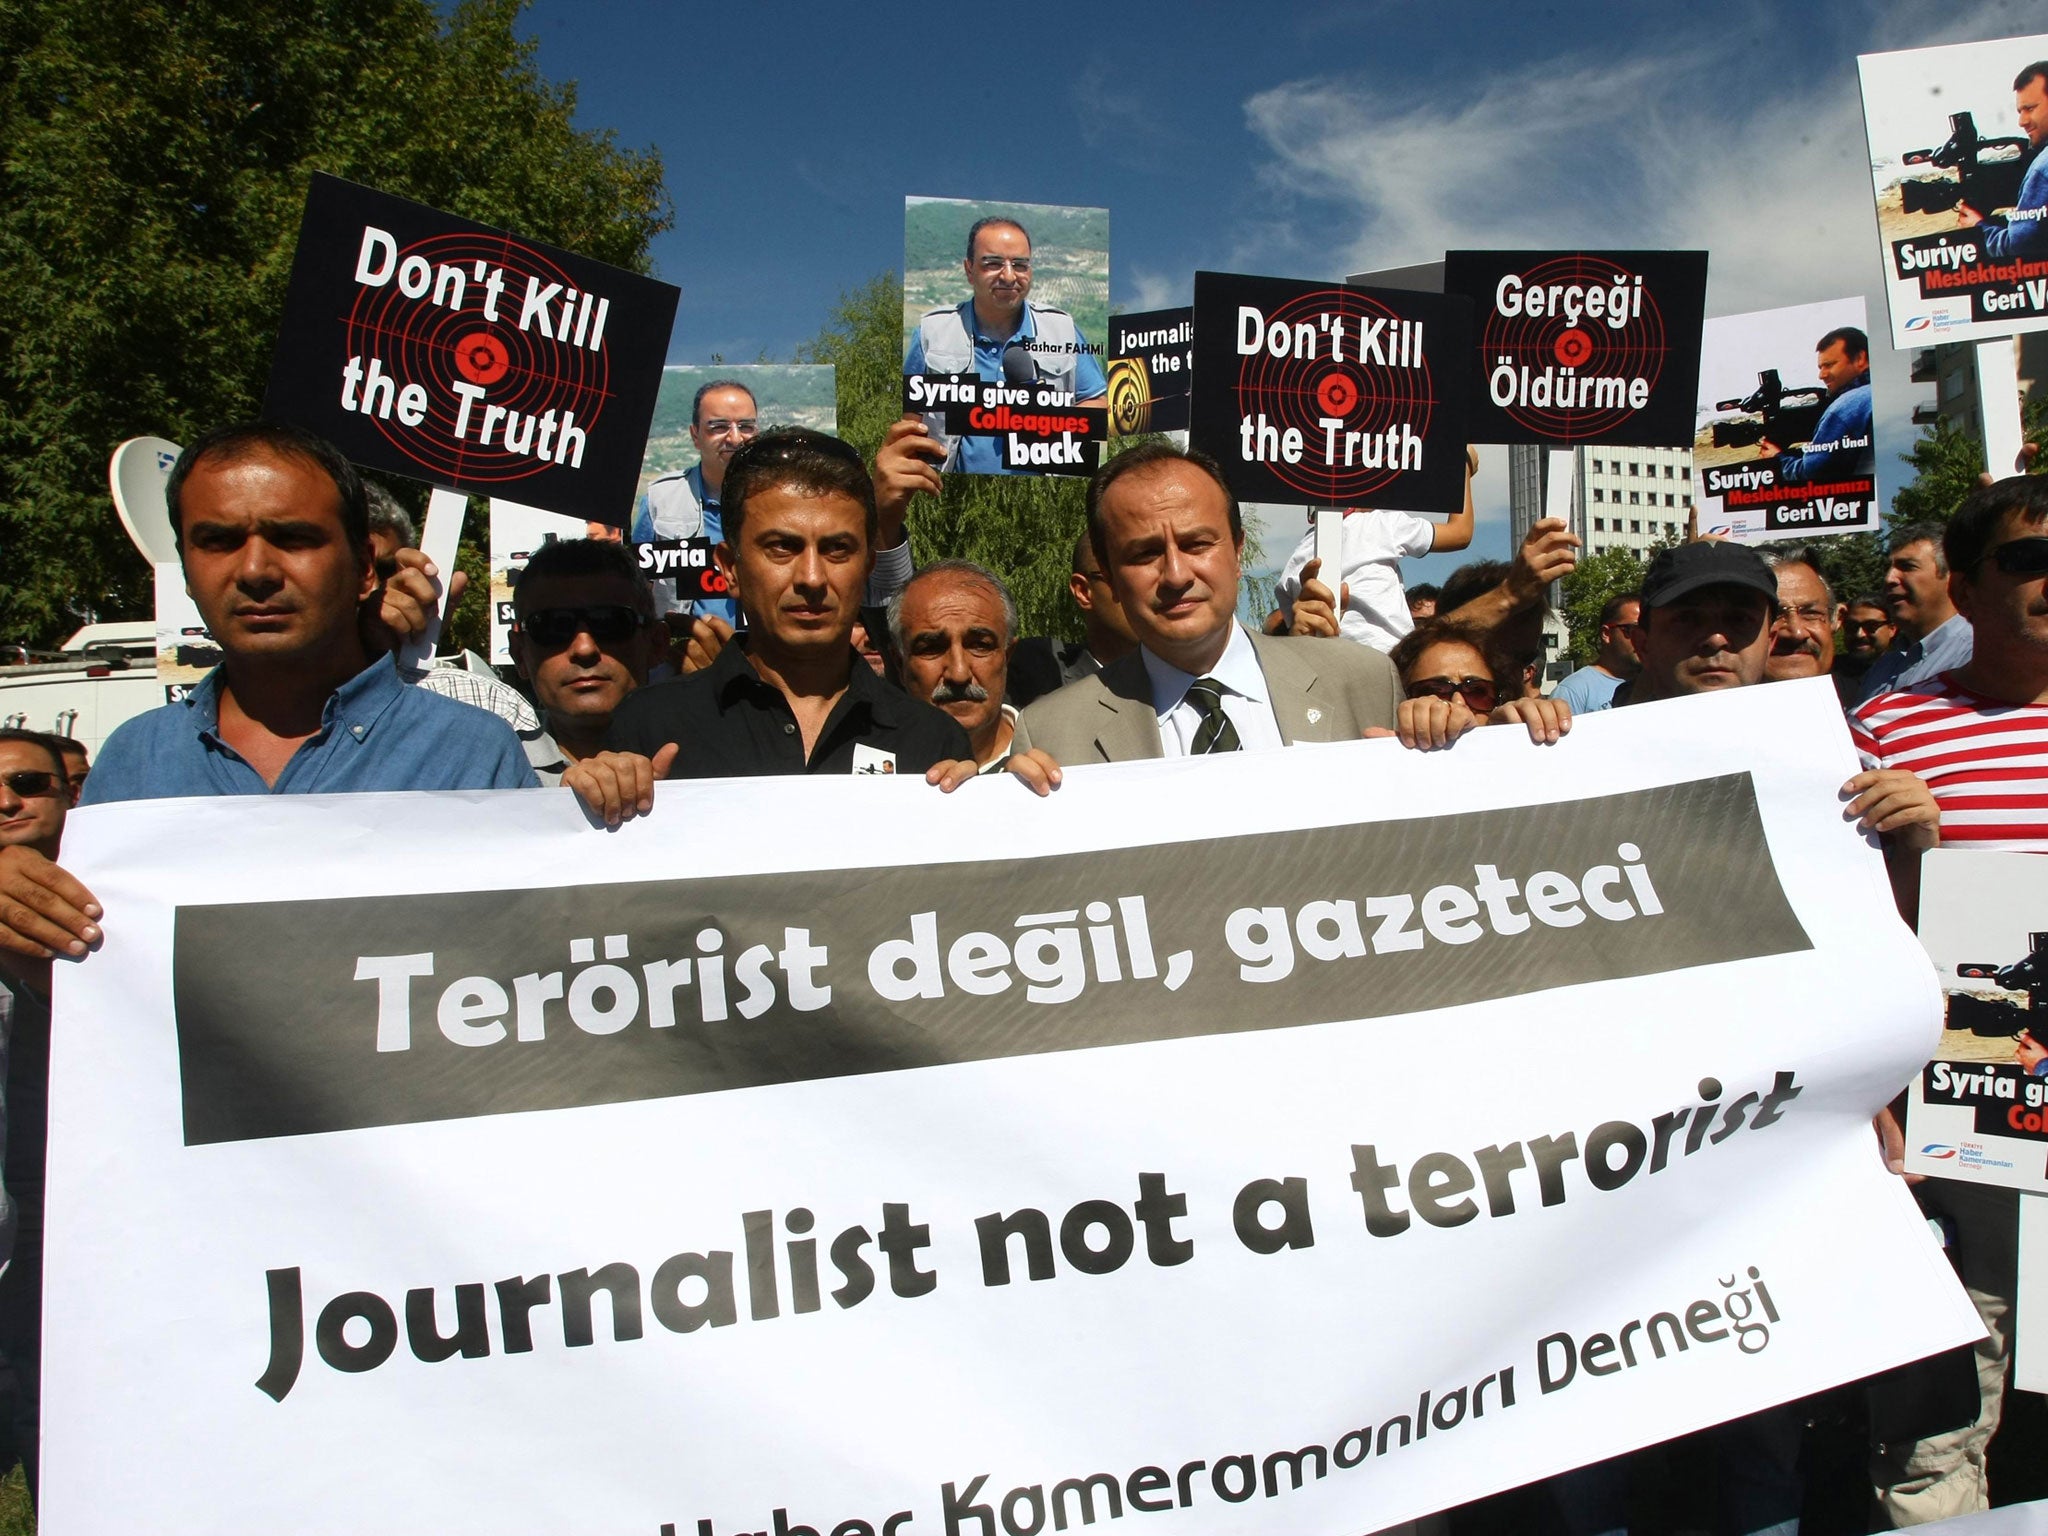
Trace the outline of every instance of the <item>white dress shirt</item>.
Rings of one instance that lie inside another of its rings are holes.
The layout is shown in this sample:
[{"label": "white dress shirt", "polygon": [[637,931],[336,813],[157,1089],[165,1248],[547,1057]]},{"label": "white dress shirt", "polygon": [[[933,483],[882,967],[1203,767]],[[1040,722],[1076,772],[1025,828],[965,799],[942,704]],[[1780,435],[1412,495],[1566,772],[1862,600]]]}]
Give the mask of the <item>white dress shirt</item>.
[{"label": "white dress shirt", "polygon": [[[1222,708],[1236,730],[1242,750],[1269,750],[1285,746],[1271,703],[1268,688],[1256,653],[1244,628],[1233,620],[1230,639],[1222,656],[1206,674],[1223,685]],[[1188,688],[1198,679],[1144,649],[1140,651],[1151,685],[1164,757],[1188,756],[1203,716],[1187,696]]]}]

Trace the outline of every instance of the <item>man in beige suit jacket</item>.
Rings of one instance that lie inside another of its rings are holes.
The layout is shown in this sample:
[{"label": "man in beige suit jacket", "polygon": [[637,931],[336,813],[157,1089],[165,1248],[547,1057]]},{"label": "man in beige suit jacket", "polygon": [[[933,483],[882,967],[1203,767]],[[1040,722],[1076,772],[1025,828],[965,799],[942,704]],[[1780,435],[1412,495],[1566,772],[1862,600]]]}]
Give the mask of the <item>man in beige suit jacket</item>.
[{"label": "man in beige suit jacket", "polygon": [[1225,739],[1245,749],[1358,739],[1368,728],[1394,729],[1401,695],[1399,680],[1384,654],[1348,641],[1265,636],[1248,632],[1235,618],[1243,534],[1239,508],[1218,464],[1205,454],[1149,443],[1118,456],[1092,480],[1088,495],[1090,529],[1106,579],[1125,610],[1142,649],[1031,704],[1018,723],[1012,751],[1038,749],[1065,765],[1176,756],[1211,750],[1221,722],[1201,723],[1218,705],[1229,722]]}]

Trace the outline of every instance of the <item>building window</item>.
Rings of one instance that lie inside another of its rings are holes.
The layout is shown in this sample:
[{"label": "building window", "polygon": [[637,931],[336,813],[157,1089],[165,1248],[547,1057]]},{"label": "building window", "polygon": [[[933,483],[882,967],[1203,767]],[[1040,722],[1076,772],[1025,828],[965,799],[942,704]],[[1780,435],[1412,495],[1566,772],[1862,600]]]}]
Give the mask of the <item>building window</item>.
[{"label": "building window", "polygon": [[1631,505],[1640,505],[1641,501],[1641,493],[1637,491],[1632,491],[1628,493],[1629,495],[1629,501]]},{"label": "building window", "polygon": [[1592,473],[1599,473],[1603,471],[1603,461],[1596,459],[1590,460],[1590,468]]},{"label": "building window", "polygon": [[1674,466],[1670,464],[1666,464],[1663,469],[1664,478],[1671,479],[1675,477],[1675,471]]},{"label": "building window", "polygon": [[1604,494],[1602,488],[1594,487],[1591,493],[1591,498],[1593,502],[1598,503],[1604,501]]},{"label": "building window", "polygon": [[1675,497],[1673,493],[1668,492],[1664,494],[1663,503],[1666,507],[1672,507],[1676,505]]},{"label": "building window", "polygon": [[[1593,528],[1595,532],[1604,532],[1604,518],[1598,517],[1593,518]],[[1596,499],[1598,494],[1596,491]]]}]

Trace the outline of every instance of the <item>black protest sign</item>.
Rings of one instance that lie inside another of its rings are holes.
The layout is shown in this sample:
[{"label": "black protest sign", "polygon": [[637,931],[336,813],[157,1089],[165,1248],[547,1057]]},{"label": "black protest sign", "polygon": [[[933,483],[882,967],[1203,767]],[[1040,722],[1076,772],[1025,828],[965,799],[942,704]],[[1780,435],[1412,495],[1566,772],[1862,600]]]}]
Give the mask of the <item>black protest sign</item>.
[{"label": "black protest sign", "polygon": [[1111,316],[1107,348],[1110,428],[1118,436],[1187,429],[1193,353],[1193,309],[1185,307]]},{"label": "black protest sign", "polygon": [[707,537],[669,539],[659,538],[633,546],[639,569],[652,581],[672,581],[679,601],[732,596],[727,579],[712,558],[713,540]]},{"label": "black protest sign", "polygon": [[904,377],[904,409],[923,414],[950,438],[986,438],[997,444],[997,466],[988,473],[1091,475],[1099,465],[1101,445],[1106,436],[1106,413],[1098,407],[1077,406],[1073,390],[1033,377],[1027,355],[1019,344],[1006,357],[1006,378],[990,383],[974,372],[910,374]]},{"label": "black protest sign", "polygon": [[553,512],[623,527],[629,519],[679,292],[672,286],[329,176],[316,174],[309,191],[264,407],[267,418],[300,424],[332,440],[355,463],[475,494],[508,497]]},{"label": "black protest sign", "polygon": [[1707,266],[1706,252],[1642,251],[1602,252],[1452,251],[1445,258],[1445,292],[1466,296],[1473,306],[1475,335],[1470,368],[1474,440],[1493,443],[1685,446],[1693,437]]},{"label": "black protest sign", "polygon": [[1468,416],[1462,363],[1470,347],[1465,304],[1435,295],[1199,271],[1195,276],[1194,379],[1190,411],[1190,441],[1220,459],[1240,500],[1301,505],[1374,505],[1450,513],[1463,505]]}]

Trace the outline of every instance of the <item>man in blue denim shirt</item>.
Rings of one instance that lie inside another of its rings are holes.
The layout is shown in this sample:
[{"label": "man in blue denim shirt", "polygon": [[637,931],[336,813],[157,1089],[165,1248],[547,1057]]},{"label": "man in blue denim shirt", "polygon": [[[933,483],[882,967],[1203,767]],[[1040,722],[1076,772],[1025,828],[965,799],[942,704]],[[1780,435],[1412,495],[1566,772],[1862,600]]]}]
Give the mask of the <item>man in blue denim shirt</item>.
[{"label": "man in blue denim shirt", "polygon": [[[184,450],[165,490],[189,590],[224,654],[223,663],[185,699],[125,722],[104,744],[80,803],[208,795],[530,787],[537,783],[515,734],[493,714],[405,684],[389,656],[364,642],[358,612],[377,590],[361,478],[329,443],[295,428],[260,423],[209,432]],[[99,904],[67,872],[25,848],[7,848],[0,858],[0,955],[40,961],[58,952],[78,958],[98,939]]]},{"label": "man in blue denim shirt", "polygon": [[1831,397],[1803,451],[1784,452],[1768,440],[1759,443],[1759,451],[1764,460],[1778,454],[1776,469],[1781,484],[1803,485],[1834,478],[1874,475],[1875,459],[1872,432],[1873,411],[1866,334],[1858,328],[1844,326],[1831,331],[1816,344],[1818,376]]}]

